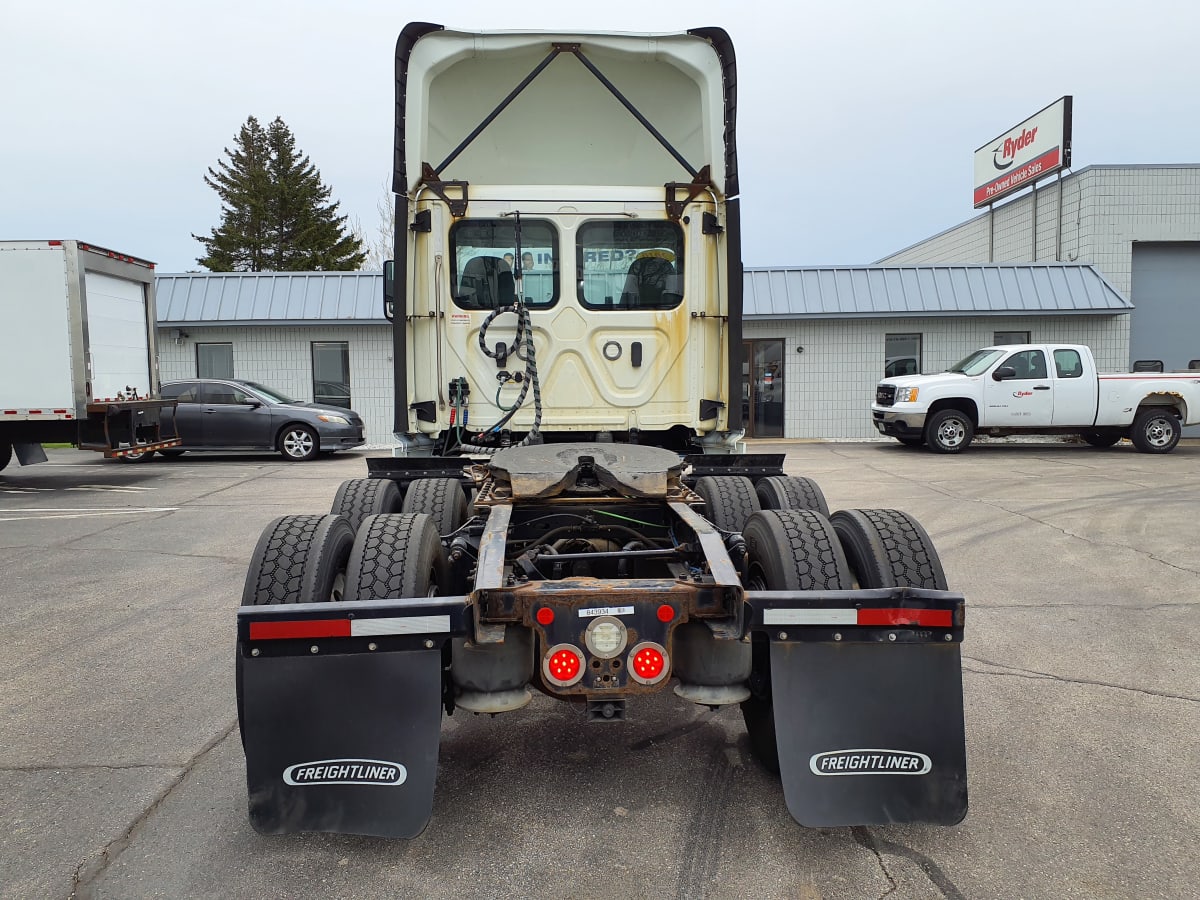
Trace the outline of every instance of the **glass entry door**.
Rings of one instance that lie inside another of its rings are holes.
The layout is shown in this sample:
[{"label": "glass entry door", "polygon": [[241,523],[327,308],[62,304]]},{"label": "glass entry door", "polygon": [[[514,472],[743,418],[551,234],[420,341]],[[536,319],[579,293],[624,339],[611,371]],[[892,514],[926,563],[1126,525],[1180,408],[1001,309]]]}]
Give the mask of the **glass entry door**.
[{"label": "glass entry door", "polygon": [[743,342],[743,419],[746,424],[747,436],[754,438],[782,438],[784,434],[784,340],[757,340]]}]

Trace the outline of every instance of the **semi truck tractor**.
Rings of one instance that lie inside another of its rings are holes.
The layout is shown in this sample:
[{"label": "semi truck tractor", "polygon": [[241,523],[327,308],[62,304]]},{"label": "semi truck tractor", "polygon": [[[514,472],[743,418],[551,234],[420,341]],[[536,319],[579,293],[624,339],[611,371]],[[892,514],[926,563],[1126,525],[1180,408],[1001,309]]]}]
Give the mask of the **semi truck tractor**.
[{"label": "semi truck tractor", "polygon": [[252,826],[264,833],[334,831],[403,838],[419,835],[431,815],[443,715],[492,714],[500,742],[506,717],[528,715],[534,693],[571,705],[588,727],[621,727],[653,692],[673,691],[682,707],[739,708],[754,755],[779,776],[789,811],[804,826],[844,826],[897,822],[958,823],[967,811],[967,786],[960,654],[966,600],[951,590],[928,532],[910,515],[895,509],[831,509],[816,482],[784,471],[783,455],[744,453],[741,441],[741,269],[735,50],[719,27],[652,35],[524,32],[472,33],[416,22],[403,28],[396,50],[395,261],[385,269],[384,307],[393,325],[397,452],[368,460],[367,476],[342,483],[327,515],[286,515],[268,523],[251,557],[237,620],[237,697]]},{"label": "semi truck tractor", "polygon": [[159,385],[155,336],[154,263],[72,239],[39,241],[0,241],[0,307],[5,321],[0,333],[0,470],[16,458],[22,465],[46,461],[42,443],[69,443],[116,458],[140,458],[149,451],[179,445],[173,431],[165,434],[160,424],[160,411],[175,404],[158,398]]}]

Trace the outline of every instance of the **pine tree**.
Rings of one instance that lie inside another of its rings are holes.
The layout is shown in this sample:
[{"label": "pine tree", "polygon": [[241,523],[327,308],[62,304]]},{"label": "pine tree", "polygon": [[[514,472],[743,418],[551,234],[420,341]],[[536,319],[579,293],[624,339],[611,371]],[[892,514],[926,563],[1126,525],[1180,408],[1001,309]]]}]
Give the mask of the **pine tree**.
[{"label": "pine tree", "polygon": [[278,117],[264,129],[251,115],[235,140],[235,150],[224,149],[229,161],[218,161],[218,171],[210,168],[204,181],[216,190],[222,201],[222,224],[208,237],[193,236],[204,244],[208,254],[197,261],[212,271],[355,270],[366,259],[360,239],[347,232],[347,218],[338,214],[338,202],[330,202],[331,189],[322,183],[320,174],[309,158],[297,149],[295,139],[287,125]]}]

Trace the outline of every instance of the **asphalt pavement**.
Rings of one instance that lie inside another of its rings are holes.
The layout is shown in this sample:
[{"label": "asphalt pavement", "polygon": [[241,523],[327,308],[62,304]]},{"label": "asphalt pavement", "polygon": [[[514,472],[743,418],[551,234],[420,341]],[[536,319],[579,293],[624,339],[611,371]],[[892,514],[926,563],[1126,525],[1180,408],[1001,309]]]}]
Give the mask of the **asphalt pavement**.
[{"label": "asphalt pavement", "polygon": [[967,820],[955,827],[802,828],[788,816],[778,782],[751,757],[738,710],[710,712],[663,692],[637,704],[624,725],[587,725],[571,707],[538,696],[526,710],[493,718],[457,714],[444,720],[435,809],[429,829],[408,842],[329,835],[260,837],[247,822],[244,771],[234,703],[234,618],[250,553],[264,524],[279,514],[326,512],[341,480],[366,475],[361,452],[292,465],[272,455],[185,457],[127,466],[73,450],[51,450],[49,464],[0,471],[0,897],[463,897],[894,898],[1179,898],[1200,896],[1200,617],[1200,445],[1190,441],[1165,457],[1060,444],[985,444],[951,459],[892,443],[753,444],[754,452],[787,451],[787,472],[816,478],[833,508],[892,507],[914,514],[934,538],[951,585],[969,601],[963,655],[971,802]]}]

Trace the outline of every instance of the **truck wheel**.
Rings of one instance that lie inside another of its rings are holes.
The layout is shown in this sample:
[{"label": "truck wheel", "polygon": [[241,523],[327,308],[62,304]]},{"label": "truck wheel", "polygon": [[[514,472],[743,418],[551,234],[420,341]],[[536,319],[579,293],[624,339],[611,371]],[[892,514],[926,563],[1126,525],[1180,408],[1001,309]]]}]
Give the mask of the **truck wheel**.
[{"label": "truck wheel", "polygon": [[278,439],[278,449],[285,459],[293,461],[307,461],[316,457],[319,451],[319,439],[315,432],[307,426],[300,424],[293,424],[284,429]]},{"label": "truck wheel", "polygon": [[12,446],[10,443],[4,442],[0,442],[0,471],[6,468],[11,461],[13,453]]},{"label": "truck wheel", "polygon": [[969,447],[974,437],[974,426],[969,416],[958,409],[943,409],[932,415],[926,425],[925,440],[929,447],[939,453],[952,454],[961,452]]},{"label": "truck wheel", "polygon": [[1162,407],[1148,407],[1138,412],[1131,427],[1130,438],[1136,449],[1142,453],[1169,453],[1178,443],[1181,435],[1179,420],[1170,408]]},{"label": "truck wheel", "polygon": [[345,600],[363,600],[381,598],[419,598],[439,595],[449,580],[448,566],[436,524],[429,514],[379,514],[367,517],[360,528],[351,552],[347,570]]},{"label": "truck wheel", "polygon": [[760,480],[755,486],[756,493],[762,509],[807,509],[819,512],[828,517],[829,509],[823,493],[815,481],[806,477],[786,476],[772,476]]},{"label": "truck wheel", "polygon": [[354,532],[348,521],[341,516],[290,515],[276,518],[264,530],[252,556],[243,592],[242,605],[271,605],[289,603],[325,602],[342,598],[344,574],[354,539]]},{"label": "truck wheel", "polygon": [[150,460],[154,455],[156,451],[152,450],[143,451],[128,453],[117,458],[124,463],[141,463]]},{"label": "truck wheel", "polygon": [[426,513],[431,516],[440,535],[447,535],[459,528],[466,520],[466,497],[458,480],[451,478],[415,479],[410,483],[405,493],[401,512],[409,514]]},{"label": "truck wheel", "polygon": [[1121,440],[1121,435],[1101,432],[1096,432],[1085,432],[1080,435],[1084,442],[1093,447],[1100,448],[1107,448],[1113,446]]},{"label": "truck wheel", "polygon": [[831,523],[861,588],[881,588],[903,586],[940,590],[948,590],[944,571],[929,535],[915,519],[902,511],[887,509],[861,509],[857,510],[840,510],[831,516]]},{"label": "truck wheel", "polygon": [[401,505],[401,493],[395,482],[385,478],[362,478],[343,481],[339,488],[331,505],[331,514],[342,516],[348,520],[356,532],[366,517],[370,515],[399,512]]},{"label": "truck wheel", "polygon": [[720,530],[728,532],[741,532],[752,515],[760,511],[761,506],[753,484],[748,477],[740,476],[703,476],[696,481],[694,489],[705,501],[705,517]]},{"label": "truck wheel", "polygon": [[[752,590],[845,590],[851,587],[852,579],[847,561],[836,534],[828,519],[813,510],[769,510],[751,516],[743,531],[748,553],[746,588]],[[767,641],[755,640],[753,647],[753,664],[750,682],[752,696],[741,704],[752,753],[772,772],[779,772],[778,750],[770,687],[770,649]]]}]

